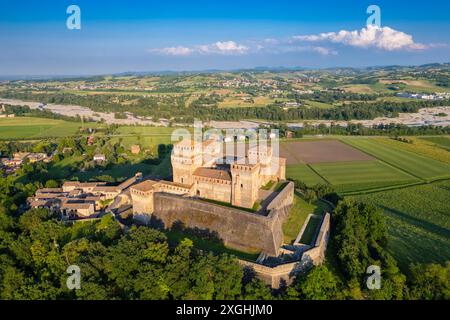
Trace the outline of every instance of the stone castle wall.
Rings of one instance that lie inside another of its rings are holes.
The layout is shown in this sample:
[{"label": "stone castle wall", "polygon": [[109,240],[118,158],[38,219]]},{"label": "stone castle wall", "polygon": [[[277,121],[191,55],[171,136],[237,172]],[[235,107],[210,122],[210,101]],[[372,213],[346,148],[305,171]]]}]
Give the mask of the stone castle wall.
[{"label": "stone castle wall", "polygon": [[314,265],[319,265],[324,262],[326,250],[329,238],[330,226],[330,214],[326,213],[322,221],[314,247],[304,252],[301,257],[300,260],[271,267],[243,260],[239,260],[240,264],[247,268],[249,268],[255,272],[256,276],[274,288],[279,288],[282,282],[286,283],[287,285],[291,284],[297,274],[310,268]]},{"label": "stone castle wall", "polygon": [[269,206],[271,210],[267,216],[227,207],[185,197],[163,193],[154,193],[154,210],[151,218],[156,219],[163,223],[164,228],[170,228],[175,222],[181,222],[187,228],[197,228],[207,230],[218,234],[226,246],[240,250],[250,252],[262,252],[274,256],[278,255],[280,247],[283,241],[282,225],[292,204],[294,186],[293,183],[289,183],[272,202]]}]

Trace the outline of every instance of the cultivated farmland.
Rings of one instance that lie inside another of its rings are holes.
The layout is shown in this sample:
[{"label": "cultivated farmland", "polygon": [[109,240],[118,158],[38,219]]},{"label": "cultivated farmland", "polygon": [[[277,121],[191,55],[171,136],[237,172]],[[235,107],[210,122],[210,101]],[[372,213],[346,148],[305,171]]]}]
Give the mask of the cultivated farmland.
[{"label": "cultivated farmland", "polygon": [[325,180],[312,170],[308,165],[304,164],[299,164],[295,165],[288,165],[286,169],[286,176],[290,179],[295,180],[299,180],[303,182],[309,186],[312,186],[318,183],[325,183]]},{"label": "cultivated farmland", "polygon": [[343,162],[314,164],[310,166],[329,183],[334,186],[337,191],[341,193],[363,191],[370,189],[381,188],[396,185],[402,185],[419,182],[421,181],[412,176],[387,164],[380,161],[360,161],[356,162]]},{"label": "cultivated farmland", "polygon": [[319,141],[291,142],[282,144],[280,148],[280,155],[287,158],[287,164],[289,165],[301,163],[319,163],[338,162],[359,161],[372,160],[374,159],[370,156],[337,140],[317,140]]},{"label": "cultivated farmland", "polygon": [[[0,118],[0,139],[4,140],[9,139],[34,139],[50,137],[63,137],[76,135],[83,124],[76,122],[70,122],[61,120],[29,117],[18,117],[14,118]],[[90,124],[85,124],[86,127],[91,126],[98,127],[98,124]]]},{"label": "cultivated farmland", "polygon": [[450,139],[447,137],[422,137],[424,138],[420,138],[420,140],[423,140],[434,144],[448,151],[450,151]]},{"label": "cultivated farmland", "polygon": [[[14,118],[0,118],[0,140],[7,140],[30,139],[54,138],[58,138],[78,135],[81,127],[82,128],[83,124],[79,122],[66,121],[62,120],[30,117],[18,117]],[[103,126],[103,125],[95,123],[84,123],[84,128],[97,128]]]},{"label": "cultivated farmland", "polygon": [[450,259],[450,202],[450,180],[430,184],[395,190],[386,191],[367,195],[362,195],[351,197],[357,200],[372,203],[382,208],[387,217],[387,222],[389,234],[388,248],[398,261],[401,267],[405,268],[411,263],[421,263],[444,262]]},{"label": "cultivated farmland", "polygon": [[387,138],[379,138],[375,141],[380,142],[390,146],[395,149],[400,149],[408,151],[434,159],[445,163],[450,164],[450,153],[445,149],[425,140],[414,137],[407,138],[410,143],[407,143]]},{"label": "cultivated farmland", "polygon": [[450,165],[415,153],[397,149],[378,141],[374,139],[349,139],[343,138],[342,140],[351,145],[393,166],[428,182],[440,179],[450,178]]}]

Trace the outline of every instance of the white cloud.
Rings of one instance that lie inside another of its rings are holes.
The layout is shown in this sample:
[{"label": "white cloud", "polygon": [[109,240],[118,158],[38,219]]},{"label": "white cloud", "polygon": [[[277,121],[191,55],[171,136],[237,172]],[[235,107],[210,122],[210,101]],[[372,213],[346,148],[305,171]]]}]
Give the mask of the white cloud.
[{"label": "white cloud", "polygon": [[165,55],[178,56],[185,56],[189,55],[193,53],[193,50],[189,48],[181,46],[176,46],[178,47],[170,47],[158,49],[153,49],[147,50],[150,52],[157,53]]},{"label": "white cloud", "polygon": [[423,44],[415,42],[412,36],[406,33],[387,27],[379,27],[370,25],[359,30],[350,31],[344,30],[333,32],[305,35],[301,35],[284,38],[268,38],[260,40],[250,40],[244,41],[245,45],[234,41],[220,41],[213,43],[200,45],[167,47],[147,50],[153,53],[171,56],[214,55],[242,55],[255,53],[279,54],[297,52],[309,52],[326,56],[333,56],[338,54],[335,44],[339,44],[359,48],[376,48],[380,50],[391,51],[408,51],[429,49],[447,46],[446,44]]},{"label": "white cloud", "polygon": [[351,31],[343,30],[336,32],[322,33],[315,35],[294,36],[292,40],[310,42],[327,42],[338,43],[355,47],[364,48],[369,48],[373,47],[387,51],[404,50],[420,50],[427,49],[426,45],[414,42],[413,37],[410,35],[400,31],[395,30],[389,27],[379,27],[370,25],[360,30]]},{"label": "white cloud", "polygon": [[209,54],[235,55],[240,55],[245,54],[249,51],[249,47],[237,43],[233,41],[220,41],[211,44],[194,46],[190,48],[181,46],[155,49],[150,49],[149,52],[163,54],[163,55],[180,56],[186,56],[196,54],[208,55]]},{"label": "white cloud", "polygon": [[249,48],[243,45],[237,44],[236,42],[232,41],[227,41],[225,42],[217,42],[214,44],[209,46],[206,51],[207,52],[211,51],[223,54],[245,54],[249,49]]}]

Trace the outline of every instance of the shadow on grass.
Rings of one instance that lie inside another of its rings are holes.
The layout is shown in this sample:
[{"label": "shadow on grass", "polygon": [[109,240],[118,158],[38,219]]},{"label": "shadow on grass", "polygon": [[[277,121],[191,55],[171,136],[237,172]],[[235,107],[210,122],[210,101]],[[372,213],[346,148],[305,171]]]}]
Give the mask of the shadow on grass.
[{"label": "shadow on grass", "polygon": [[404,221],[410,224],[423,229],[429,232],[437,234],[450,240],[450,230],[447,229],[426,221],[412,217],[405,213],[395,209],[380,205],[380,209],[381,208],[393,216],[399,218]]}]

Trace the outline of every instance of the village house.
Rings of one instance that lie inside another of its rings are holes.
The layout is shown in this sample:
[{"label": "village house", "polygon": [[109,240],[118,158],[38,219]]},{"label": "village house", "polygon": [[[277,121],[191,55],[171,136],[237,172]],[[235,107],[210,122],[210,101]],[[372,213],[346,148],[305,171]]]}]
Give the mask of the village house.
[{"label": "village house", "polygon": [[140,153],[141,151],[141,149],[139,145],[132,145],[131,148],[131,153],[136,155]]},{"label": "village house", "polygon": [[45,188],[37,190],[34,196],[28,199],[28,205],[33,208],[44,208],[60,214],[61,219],[66,220],[74,220],[98,217],[105,210],[105,206],[113,201],[120,194],[127,191],[134,183],[140,182],[142,178],[142,174],[138,173],[133,177],[116,186],[110,186],[103,182],[87,182],[69,181],[64,183],[61,188]]},{"label": "village house", "polygon": [[100,163],[106,161],[106,158],[104,154],[96,154],[95,156],[94,154],[93,160],[96,162]]},{"label": "village house", "polygon": [[46,163],[51,162],[52,158],[46,154],[44,153],[39,153],[23,152],[13,153],[13,158],[17,160],[21,160],[23,161],[27,160],[31,163],[34,163],[42,161]]}]

